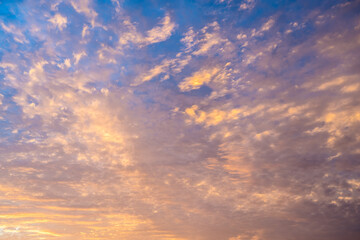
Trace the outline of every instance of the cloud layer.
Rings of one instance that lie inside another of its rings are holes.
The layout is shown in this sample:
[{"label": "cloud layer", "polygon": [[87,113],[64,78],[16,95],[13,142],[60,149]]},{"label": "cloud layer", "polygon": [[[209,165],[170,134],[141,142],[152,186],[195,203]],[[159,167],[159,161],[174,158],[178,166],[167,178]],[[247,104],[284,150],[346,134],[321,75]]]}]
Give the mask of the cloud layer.
[{"label": "cloud layer", "polygon": [[154,1],[150,2],[67,0],[44,2],[26,0],[2,3],[0,27],[0,239],[35,239],[224,240],[303,240],[307,239],[330,240],[344,239],[353,240],[360,238],[360,81],[360,30],[360,1],[303,1],[270,3],[266,1]]}]

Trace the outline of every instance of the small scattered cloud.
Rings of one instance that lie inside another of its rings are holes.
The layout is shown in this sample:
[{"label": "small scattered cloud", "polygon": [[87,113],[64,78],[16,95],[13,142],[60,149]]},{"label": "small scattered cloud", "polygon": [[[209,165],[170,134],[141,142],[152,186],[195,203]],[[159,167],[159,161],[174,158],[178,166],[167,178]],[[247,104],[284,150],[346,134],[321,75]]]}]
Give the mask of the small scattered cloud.
[{"label": "small scattered cloud", "polygon": [[71,63],[70,59],[66,58],[68,59],[65,59],[63,63],[61,63],[57,64],[58,67],[62,69],[69,68],[71,67]]},{"label": "small scattered cloud", "polygon": [[176,26],[174,22],[171,21],[169,14],[166,14],[165,16],[159,25],[161,26],[157,26],[148,31],[147,30],[147,35],[144,40],[150,44],[164,41],[168,39],[172,34]]},{"label": "small scattered cloud", "polygon": [[[198,49],[193,52],[194,55],[202,55],[206,54],[215,46],[221,44],[227,43],[229,41],[226,39],[221,37],[219,24],[216,22],[212,22],[214,23],[210,24],[202,29],[202,31],[204,34],[203,38],[202,38],[197,41],[198,47],[199,45]],[[208,28],[214,29],[213,30],[212,32],[208,32]],[[185,39],[188,37],[187,35]]]},{"label": "small scattered cloud", "polygon": [[145,34],[139,33],[134,24],[128,20],[124,20],[123,23],[128,30],[120,34],[119,41],[119,46],[125,46],[131,43],[138,45],[140,47],[164,41],[168,39],[172,34],[176,28],[176,24],[171,21],[170,15],[167,12],[165,16],[162,20],[158,25],[151,29],[146,32]]},{"label": "small scattered cloud", "polygon": [[89,31],[89,27],[86,25],[84,25],[82,31],[82,35],[81,33],[82,37],[83,38],[84,38],[88,35]]},{"label": "small scattered cloud", "polygon": [[96,18],[98,15],[94,9],[92,9],[90,0],[70,0],[71,5],[79,14],[83,14],[88,18],[90,22],[92,27],[94,27],[96,24]]},{"label": "small scattered cloud", "polygon": [[58,14],[55,14],[52,18],[51,17],[48,21],[52,23],[55,28],[58,28],[61,32],[65,27],[66,29],[67,23],[68,25],[67,18],[63,16],[61,16],[63,15],[56,13]]},{"label": "small scattered cloud", "polygon": [[215,67],[213,68],[207,69],[203,69],[194,73],[189,77],[186,78],[178,85],[181,91],[188,91],[198,89],[203,85],[209,83],[214,76],[219,72],[219,68]]},{"label": "small scattered cloud", "polygon": [[77,65],[81,59],[82,57],[87,56],[87,53],[84,51],[80,51],[82,52],[74,53],[73,56],[74,60],[74,64]]},{"label": "small scattered cloud", "polygon": [[255,6],[255,0],[246,0],[242,2],[239,7],[239,10],[250,10],[254,8]]},{"label": "small scattered cloud", "polygon": [[23,33],[20,29],[13,25],[12,24],[6,25],[2,22],[0,22],[0,24],[2,28],[4,31],[13,35],[13,39],[17,42],[22,43],[28,43],[28,41]]},{"label": "small scattered cloud", "polygon": [[275,20],[272,18],[271,18],[263,24],[260,28],[261,29],[255,30],[257,29],[253,29],[251,33],[251,37],[261,36],[265,33],[264,32],[268,31],[274,26]]}]

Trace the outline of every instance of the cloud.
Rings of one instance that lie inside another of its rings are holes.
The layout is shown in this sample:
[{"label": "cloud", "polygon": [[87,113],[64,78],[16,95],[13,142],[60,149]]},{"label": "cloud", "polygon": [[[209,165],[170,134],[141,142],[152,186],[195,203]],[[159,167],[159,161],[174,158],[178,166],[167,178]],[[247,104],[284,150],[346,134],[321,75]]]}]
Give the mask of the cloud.
[{"label": "cloud", "polygon": [[61,31],[65,28],[66,28],[67,24],[67,18],[57,13],[53,17],[48,20],[50,22],[57,28]]},{"label": "cloud", "polygon": [[8,33],[12,34],[15,41],[21,43],[27,43],[28,41],[25,36],[20,29],[16,28],[15,26],[10,24],[8,25],[6,25],[2,22],[0,23],[3,30]]},{"label": "cloud", "polygon": [[191,55],[182,55],[182,53],[179,53],[175,58],[171,59],[167,59],[163,60],[160,64],[153,67],[153,68],[146,72],[142,74],[140,74],[133,84],[135,86],[151,80],[156,77],[162,74],[166,74],[163,76],[163,80],[164,80],[168,79],[170,75],[174,76],[180,73],[183,69],[191,60]]},{"label": "cloud", "polygon": [[[186,108],[185,111],[186,115],[188,115],[195,123],[200,124],[204,124],[207,126],[217,125],[225,121],[231,121],[239,119],[241,117],[247,117],[254,114],[259,112],[259,111],[263,110],[264,106],[262,105],[257,106],[249,109],[243,108],[235,108],[230,110],[212,109],[213,110],[206,112],[201,110],[200,111],[198,105],[194,105],[189,108]],[[257,134],[258,137],[265,134],[266,135],[265,131],[264,133],[260,134],[261,135]]]},{"label": "cloud", "polygon": [[86,37],[86,36],[88,33],[89,27],[86,25],[84,25],[82,32],[82,38]]},{"label": "cloud", "polygon": [[262,36],[264,33],[265,32],[270,30],[273,26],[275,22],[275,20],[271,18],[263,24],[258,30],[254,29],[252,30],[251,37],[258,36]]},{"label": "cloud", "polygon": [[181,91],[188,91],[200,88],[203,85],[210,82],[213,77],[219,72],[219,69],[215,67],[216,68],[208,69],[204,69],[199,71],[192,74],[192,76],[185,78],[184,81],[179,84],[179,87]]},{"label": "cloud", "polygon": [[242,2],[239,7],[239,10],[250,10],[254,8],[255,4],[255,0],[246,0]]},{"label": "cloud", "polygon": [[138,32],[135,26],[128,20],[124,20],[123,23],[127,28],[127,31],[121,34],[119,38],[119,45],[122,46],[131,43],[137,44],[140,47],[164,41],[168,39],[171,36],[175,29],[176,25],[174,22],[172,22],[168,13],[167,12],[165,16],[162,20],[158,25],[153,28],[149,30],[144,34]]},{"label": "cloud", "polygon": [[59,64],[57,64],[58,67],[64,69],[66,66],[66,68],[70,68],[71,67],[71,63],[70,59],[65,59],[63,63]]},{"label": "cloud", "polygon": [[[202,29],[204,33],[204,37],[202,39],[198,40],[198,42],[200,46],[197,50],[192,53],[195,55],[203,55],[205,54],[211,49],[215,46],[227,42],[227,40],[221,37],[219,32],[220,28],[218,22],[213,22],[215,23],[210,24]],[[213,32],[209,33],[207,31],[209,27],[213,29]],[[189,36],[186,36],[187,42],[189,42]]]},{"label": "cloud", "polygon": [[168,39],[172,34],[176,26],[174,22],[171,21],[169,14],[166,14],[159,26],[153,28],[148,31],[147,30],[147,35],[145,39],[145,41],[149,43],[150,44],[164,41]]},{"label": "cloud", "polygon": [[84,51],[80,51],[82,52],[76,53],[73,54],[74,60],[74,64],[77,65],[81,59],[82,57],[87,56],[86,52]]},{"label": "cloud", "polygon": [[[294,4],[269,7],[265,0],[256,3],[268,9],[251,17],[245,12],[239,16],[239,4],[251,2],[228,1],[214,5],[185,2],[178,5],[156,3],[138,4],[134,2],[64,1],[58,4],[44,3],[40,8],[32,0],[9,4],[11,19],[2,20],[1,28],[5,35],[1,37],[0,90],[0,239],[81,239],[178,240],[260,239],[264,240],[309,239],[329,240],[344,239],[354,240],[359,238],[359,182],[358,173],[360,117],[358,56],[359,18],[356,13],[359,3],[353,2],[339,6],[332,3]],[[54,16],[66,13],[67,23],[59,26]],[[153,27],[147,24],[159,21]],[[181,19],[185,11],[188,18]],[[17,7],[28,11],[16,11]]]},{"label": "cloud", "polygon": [[[153,68],[149,70],[149,72],[142,76],[141,75],[141,79],[139,81],[140,84],[141,83],[149,81],[155,77],[163,73],[165,73],[169,71],[170,63],[171,65],[173,61],[164,60],[162,64],[158,65]],[[139,84],[138,83],[134,83],[137,84]]]},{"label": "cloud", "polygon": [[90,1],[88,0],[71,0],[70,2],[72,7],[80,14],[84,14],[90,21],[92,27],[94,27],[96,24],[96,18],[98,15],[95,10],[92,9],[90,5],[91,5]]}]

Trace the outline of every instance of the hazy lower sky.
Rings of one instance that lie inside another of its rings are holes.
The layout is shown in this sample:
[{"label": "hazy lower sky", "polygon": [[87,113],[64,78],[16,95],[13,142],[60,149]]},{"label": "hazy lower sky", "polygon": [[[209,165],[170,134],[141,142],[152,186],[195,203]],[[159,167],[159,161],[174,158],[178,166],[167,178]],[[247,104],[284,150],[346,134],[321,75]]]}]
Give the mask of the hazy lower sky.
[{"label": "hazy lower sky", "polygon": [[7,240],[244,240],[359,240],[360,234],[360,1],[324,0],[146,0],[0,0],[0,240]]}]

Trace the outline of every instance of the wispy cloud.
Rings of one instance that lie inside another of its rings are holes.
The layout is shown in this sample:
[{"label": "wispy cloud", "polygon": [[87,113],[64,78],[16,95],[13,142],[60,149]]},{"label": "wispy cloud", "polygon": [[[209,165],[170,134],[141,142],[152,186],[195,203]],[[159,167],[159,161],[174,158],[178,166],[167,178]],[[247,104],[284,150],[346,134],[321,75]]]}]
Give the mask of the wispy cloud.
[{"label": "wispy cloud", "polygon": [[139,33],[134,24],[128,20],[124,20],[124,24],[128,30],[120,35],[119,42],[120,46],[130,44],[132,43],[140,46],[144,46],[155,43],[161,42],[167,40],[171,35],[175,29],[176,25],[171,20],[169,14],[166,14],[165,16],[159,24],[146,32],[145,34]]}]

